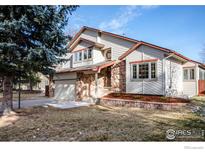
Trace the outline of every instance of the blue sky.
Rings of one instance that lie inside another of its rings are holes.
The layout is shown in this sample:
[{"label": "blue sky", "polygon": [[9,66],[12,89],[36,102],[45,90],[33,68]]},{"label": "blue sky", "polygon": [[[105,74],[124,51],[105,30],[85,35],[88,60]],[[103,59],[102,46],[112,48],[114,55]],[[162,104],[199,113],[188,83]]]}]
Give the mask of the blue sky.
[{"label": "blue sky", "polygon": [[70,18],[68,26],[66,28],[66,33],[74,33],[78,31],[83,25],[101,29],[107,31],[115,33],[154,44],[174,50],[194,60],[202,61],[202,58],[200,54],[205,47],[205,6],[80,6],[73,14]]}]

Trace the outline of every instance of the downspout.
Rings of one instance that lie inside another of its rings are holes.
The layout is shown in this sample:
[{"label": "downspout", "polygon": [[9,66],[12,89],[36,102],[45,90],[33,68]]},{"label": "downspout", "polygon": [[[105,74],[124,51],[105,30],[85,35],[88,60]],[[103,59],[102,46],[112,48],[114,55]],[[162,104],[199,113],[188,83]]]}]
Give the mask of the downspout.
[{"label": "downspout", "polygon": [[[174,54],[173,53],[168,56],[164,58],[163,58],[162,62],[163,60],[163,66],[162,64],[163,68],[163,86],[164,84],[163,90],[163,94],[165,97],[166,93],[166,73],[165,69],[166,67],[166,63],[165,63],[167,59],[173,56]],[[170,64],[170,68],[171,70],[171,66]],[[171,75],[171,74],[170,73],[170,75]]]},{"label": "downspout", "polygon": [[98,94],[98,72],[99,71],[95,72],[95,103],[99,103]]},{"label": "downspout", "polygon": [[199,67],[198,66],[200,65],[196,64],[195,65],[195,75],[196,89],[196,95],[199,95],[198,87],[199,73]]},{"label": "downspout", "polygon": [[[144,59],[144,47],[142,45],[142,57],[141,58],[143,62]],[[144,94],[144,78],[142,81],[142,94]],[[138,71],[139,71],[139,70],[138,69]]]}]

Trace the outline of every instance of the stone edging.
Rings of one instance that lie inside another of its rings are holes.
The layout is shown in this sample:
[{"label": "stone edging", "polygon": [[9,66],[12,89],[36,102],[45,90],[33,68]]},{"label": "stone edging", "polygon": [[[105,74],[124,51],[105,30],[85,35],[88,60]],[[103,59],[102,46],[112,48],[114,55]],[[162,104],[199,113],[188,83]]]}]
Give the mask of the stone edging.
[{"label": "stone edging", "polygon": [[118,106],[133,107],[149,109],[155,109],[168,110],[177,109],[181,108],[181,107],[186,105],[188,103],[170,103],[154,102],[150,102],[135,100],[120,99],[106,98],[101,98],[100,100],[100,104],[102,104],[114,106]]}]

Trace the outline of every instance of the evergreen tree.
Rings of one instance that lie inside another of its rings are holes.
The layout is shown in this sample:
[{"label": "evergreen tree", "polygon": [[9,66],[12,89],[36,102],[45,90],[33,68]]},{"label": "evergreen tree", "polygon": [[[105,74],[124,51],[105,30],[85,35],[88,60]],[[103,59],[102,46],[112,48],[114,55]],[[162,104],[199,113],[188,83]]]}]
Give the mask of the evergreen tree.
[{"label": "evergreen tree", "polygon": [[4,112],[6,113],[10,112],[11,108],[12,100],[12,86],[13,80],[15,76],[22,75],[22,76],[28,72],[41,72],[44,74],[50,74],[54,72],[54,68],[62,59],[57,58],[68,52],[66,50],[67,37],[64,34],[63,29],[67,24],[70,15],[72,15],[72,12],[76,10],[77,6],[0,6],[0,74],[3,78],[3,104]]}]

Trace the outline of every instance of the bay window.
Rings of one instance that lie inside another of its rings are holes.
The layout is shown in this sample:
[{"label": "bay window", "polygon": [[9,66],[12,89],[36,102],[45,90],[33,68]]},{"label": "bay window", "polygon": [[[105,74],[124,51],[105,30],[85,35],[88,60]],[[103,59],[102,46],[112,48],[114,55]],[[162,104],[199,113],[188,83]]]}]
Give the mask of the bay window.
[{"label": "bay window", "polygon": [[132,73],[131,76],[133,80],[137,79],[141,80],[142,79],[156,79],[157,77],[157,66],[156,64],[158,63],[154,62],[145,62],[147,63],[131,64],[132,69],[131,72]]}]

